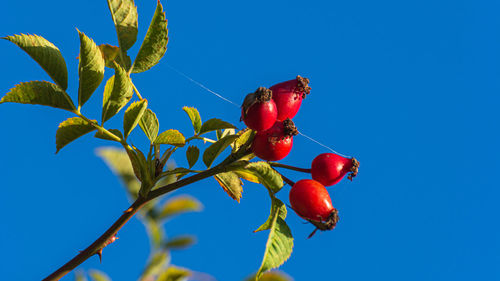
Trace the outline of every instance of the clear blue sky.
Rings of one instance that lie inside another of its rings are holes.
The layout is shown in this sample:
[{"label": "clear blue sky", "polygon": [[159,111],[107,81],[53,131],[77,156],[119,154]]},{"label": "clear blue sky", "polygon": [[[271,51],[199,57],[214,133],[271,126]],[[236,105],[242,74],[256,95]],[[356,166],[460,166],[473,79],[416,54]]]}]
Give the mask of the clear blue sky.
[{"label": "clear blue sky", "polygon": [[[298,280],[409,280],[500,280],[499,172],[500,34],[499,4],[491,1],[260,1],[170,1],[164,3],[169,22],[170,38],[166,55],[160,64],[147,73],[133,76],[137,85],[159,117],[161,130],[176,128],[189,135],[190,124],[181,107],[185,105],[197,107],[205,120],[215,117],[238,123],[239,109],[215,97],[172,71],[168,63],[239,104],[247,92],[301,75],[311,78],[312,91],[295,119],[298,129],[343,153],[356,156],[361,163],[359,176],[352,182],[344,181],[329,189],[335,206],[339,209],[341,220],[334,231],[317,234],[313,239],[306,239],[312,228],[291,212],[287,220],[295,238],[294,254],[281,269]],[[66,112],[38,106],[4,104],[0,106],[2,161],[2,195],[0,199],[0,275],[3,280],[39,280],[71,258],[103,232],[128,205],[123,188],[93,150],[109,143],[86,136],[55,154],[55,134],[58,124],[69,116]],[[213,275],[218,281],[240,280],[259,267],[268,234],[251,232],[267,218],[270,201],[263,187],[246,182],[242,202],[238,204],[227,196],[212,178],[183,190],[204,202],[204,212],[181,216],[166,225],[169,235],[188,233],[197,235],[198,243],[190,250],[173,253],[173,263]],[[0,35],[31,33],[42,35],[60,48],[69,68],[69,92],[76,98],[77,84],[78,28],[99,43],[117,43],[106,1],[26,1],[1,2]],[[120,241],[105,249],[102,266],[95,256],[80,267],[104,270],[115,280],[136,280],[149,253],[148,243],[143,225],[134,219],[119,232]],[[10,42],[0,41],[0,91],[2,95],[20,81],[50,79],[38,65]],[[327,150],[297,135],[293,151],[282,163],[307,167],[316,155]],[[139,20],[139,38],[143,38],[156,5],[154,0],[138,0]],[[100,117],[102,85],[85,106],[89,115]],[[139,145],[145,144],[145,139],[137,129],[131,139]],[[285,187],[277,196],[287,202],[289,187]],[[294,180],[300,180],[305,174],[287,174]],[[116,126],[121,122],[118,116],[108,123]],[[184,166],[184,155],[180,153],[177,163]],[[131,53],[139,51],[136,44]]]}]

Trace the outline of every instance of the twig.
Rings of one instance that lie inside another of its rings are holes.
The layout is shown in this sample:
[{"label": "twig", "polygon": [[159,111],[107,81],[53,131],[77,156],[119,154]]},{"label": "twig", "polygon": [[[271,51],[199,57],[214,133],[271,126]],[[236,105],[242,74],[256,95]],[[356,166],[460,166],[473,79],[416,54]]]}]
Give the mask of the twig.
[{"label": "twig", "polygon": [[275,170],[282,178],[286,183],[292,187],[295,183],[296,182],[294,182],[288,178],[278,171],[273,168],[273,170]]},{"label": "twig", "polygon": [[275,162],[268,162],[272,167],[276,167],[283,168],[296,171],[307,173],[311,173],[311,169],[301,168],[284,164],[279,163]]}]

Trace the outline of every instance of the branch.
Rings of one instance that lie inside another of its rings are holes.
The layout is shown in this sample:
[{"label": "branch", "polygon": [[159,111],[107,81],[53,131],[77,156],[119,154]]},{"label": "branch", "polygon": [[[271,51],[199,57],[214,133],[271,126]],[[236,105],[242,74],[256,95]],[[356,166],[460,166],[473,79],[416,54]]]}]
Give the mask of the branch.
[{"label": "branch", "polygon": [[229,165],[231,162],[222,161],[224,162],[210,169],[173,183],[163,186],[151,191],[146,198],[140,197],[132,204],[116,222],[93,243],[72,259],[43,280],[44,281],[53,281],[58,280],[70,272],[79,265],[92,256],[100,252],[107,244],[107,243],[128,221],[132,217],[148,202],[153,199],[187,185],[226,171],[230,170]]},{"label": "branch", "polygon": [[98,253],[102,249],[106,246],[107,241],[114,236],[115,236],[119,229],[121,229],[128,221],[147,201],[143,198],[138,198],[123,214],[116,222],[93,243],[68,262],[61,267],[43,280],[44,281],[54,280],[58,280],[70,272],[76,267],[92,256]]}]

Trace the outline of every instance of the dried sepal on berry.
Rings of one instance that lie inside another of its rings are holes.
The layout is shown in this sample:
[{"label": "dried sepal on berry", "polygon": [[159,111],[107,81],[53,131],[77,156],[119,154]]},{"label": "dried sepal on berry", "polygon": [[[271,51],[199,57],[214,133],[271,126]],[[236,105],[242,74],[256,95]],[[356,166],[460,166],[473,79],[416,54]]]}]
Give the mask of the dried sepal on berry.
[{"label": "dried sepal on berry", "polygon": [[240,120],[244,122],[250,129],[257,131],[263,131],[268,129],[273,126],[276,121],[277,113],[276,105],[272,98],[272,91],[264,87],[260,87],[253,93],[249,94],[246,96],[242,105],[242,111]]}]

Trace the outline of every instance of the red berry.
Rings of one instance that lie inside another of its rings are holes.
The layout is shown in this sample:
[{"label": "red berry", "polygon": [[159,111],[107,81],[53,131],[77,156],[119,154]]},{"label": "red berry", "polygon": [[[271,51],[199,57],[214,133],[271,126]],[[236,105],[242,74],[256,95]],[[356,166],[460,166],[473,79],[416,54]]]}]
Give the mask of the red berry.
[{"label": "red berry", "polygon": [[293,136],[299,133],[298,132],[290,118],[282,122],[277,121],[269,130],[257,132],[252,143],[252,150],[254,154],[264,160],[273,161],[281,160],[287,156],[291,150],[293,145]]},{"label": "red berry", "polygon": [[273,99],[276,104],[278,112],[277,121],[283,121],[288,118],[293,118],[297,113],[301,105],[302,101],[306,96],[306,94],[309,94],[311,89],[308,85],[309,79],[297,76],[297,78],[271,86],[270,89],[273,93]]},{"label": "red berry", "polygon": [[333,206],[329,195],[325,187],[320,183],[314,180],[304,179],[294,184],[290,191],[289,198],[292,209],[300,216],[316,226],[316,228],[309,236],[309,238],[313,236],[316,230],[332,230],[336,225],[339,219],[337,210]]},{"label": "red berry", "polygon": [[309,179],[303,179],[294,184],[290,191],[289,197],[291,206],[299,216],[305,219],[316,221],[326,221],[334,209],[328,192],[324,186],[317,181]]},{"label": "red berry", "polygon": [[331,186],[337,183],[348,173],[351,173],[347,176],[350,180],[357,175],[359,163],[355,158],[346,158],[336,154],[330,153],[324,153],[319,155],[312,161],[311,170],[312,178],[326,186]]},{"label": "red berry", "polygon": [[242,108],[242,114],[241,118],[248,127],[253,130],[258,131],[263,131],[268,129],[272,127],[276,121],[277,114],[278,114],[275,102],[272,99],[272,91],[264,87],[260,87],[253,93],[247,95],[243,103]]}]

